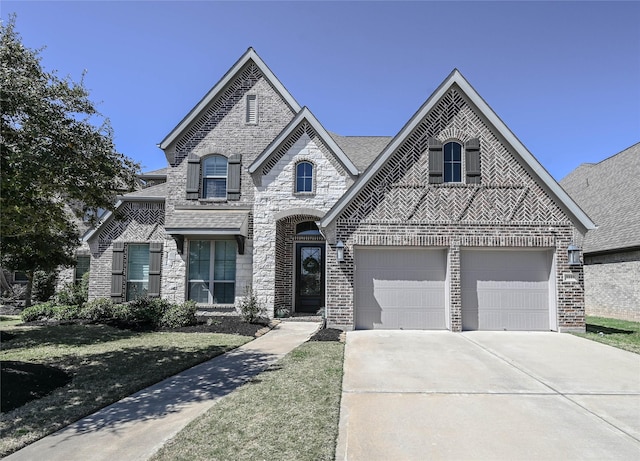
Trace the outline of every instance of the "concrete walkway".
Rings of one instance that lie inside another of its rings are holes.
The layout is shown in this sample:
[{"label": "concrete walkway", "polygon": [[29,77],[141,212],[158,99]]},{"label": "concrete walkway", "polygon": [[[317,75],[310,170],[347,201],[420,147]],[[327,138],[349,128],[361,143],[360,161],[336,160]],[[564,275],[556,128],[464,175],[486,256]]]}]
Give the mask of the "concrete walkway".
[{"label": "concrete walkway", "polygon": [[320,327],[316,322],[282,322],[268,333],[236,349],[197,366],[128,397],[22,449],[4,459],[11,461],[43,460],[52,461],[85,461],[146,460],[191,421],[211,408],[219,398],[230,393],[304,342]]},{"label": "concrete walkway", "polygon": [[567,334],[507,332],[479,332],[357,331],[347,333],[339,436],[335,460],[560,460],[621,460],[640,459],[640,356],[635,354]]}]

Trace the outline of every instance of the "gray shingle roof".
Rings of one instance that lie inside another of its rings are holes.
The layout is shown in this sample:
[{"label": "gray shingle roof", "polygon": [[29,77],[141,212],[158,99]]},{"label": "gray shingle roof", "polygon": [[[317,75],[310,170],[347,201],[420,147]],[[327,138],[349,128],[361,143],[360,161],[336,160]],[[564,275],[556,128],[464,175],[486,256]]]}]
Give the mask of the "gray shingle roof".
[{"label": "gray shingle roof", "polygon": [[393,138],[389,136],[343,136],[330,132],[329,133],[331,136],[349,158],[361,172],[367,168]]},{"label": "gray shingle roof", "polygon": [[166,215],[165,231],[170,234],[193,235],[242,235],[247,236],[248,224],[248,211],[197,210],[176,210],[172,213]]},{"label": "gray shingle roof", "polygon": [[640,246],[640,142],[615,155],[595,164],[584,163],[560,181],[561,185],[596,224],[598,228],[587,233],[584,243],[583,252],[590,253]]},{"label": "gray shingle roof", "polygon": [[152,186],[139,190],[123,195],[121,198],[125,200],[140,200],[144,198],[165,198],[168,193],[168,185],[167,182]]}]

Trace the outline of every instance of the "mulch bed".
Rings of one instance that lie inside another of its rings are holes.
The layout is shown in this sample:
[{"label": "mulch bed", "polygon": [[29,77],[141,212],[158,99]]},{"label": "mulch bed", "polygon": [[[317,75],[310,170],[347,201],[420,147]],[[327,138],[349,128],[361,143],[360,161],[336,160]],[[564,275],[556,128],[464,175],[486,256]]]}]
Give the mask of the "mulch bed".
[{"label": "mulch bed", "polygon": [[309,341],[341,341],[341,336],[343,333],[343,331],[339,329],[325,328],[320,330],[309,339]]}]

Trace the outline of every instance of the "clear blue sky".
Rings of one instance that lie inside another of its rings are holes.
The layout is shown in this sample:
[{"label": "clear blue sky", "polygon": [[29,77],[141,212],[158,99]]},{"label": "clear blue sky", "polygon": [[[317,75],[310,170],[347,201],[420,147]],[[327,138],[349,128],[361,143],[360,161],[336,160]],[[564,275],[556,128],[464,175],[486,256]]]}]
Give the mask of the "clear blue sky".
[{"label": "clear blue sky", "polygon": [[85,82],[101,112],[112,121],[117,149],[141,163],[145,171],[167,166],[158,144],[251,45],[301,105],[307,105],[327,129],[342,135],[395,135],[453,69],[457,68],[539,161],[558,181],[583,162],[598,162],[640,141],[640,2],[213,2],[154,1],[132,2],[2,0],[1,15],[5,21],[11,12],[17,14],[16,28],[29,48],[47,47],[42,53],[44,67],[77,81],[86,68]]}]

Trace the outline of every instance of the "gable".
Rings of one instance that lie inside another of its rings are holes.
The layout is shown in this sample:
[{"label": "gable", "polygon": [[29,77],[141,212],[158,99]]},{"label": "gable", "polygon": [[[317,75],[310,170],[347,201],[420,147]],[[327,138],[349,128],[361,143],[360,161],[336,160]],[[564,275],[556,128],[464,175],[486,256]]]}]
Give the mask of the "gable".
[{"label": "gable", "polygon": [[274,167],[291,149],[297,143],[304,137],[315,146],[320,149],[326,158],[342,176],[350,175],[354,176],[358,174],[358,169],[345,154],[335,141],[326,131],[309,110],[305,106],[272,143],[260,155],[250,166],[248,171],[252,174],[258,173],[258,183],[262,182],[260,177],[268,175]]},{"label": "gable", "polygon": [[[353,222],[368,222],[497,223],[561,223],[572,222],[585,228],[592,228],[593,224],[588,218],[521,144],[458,72],[454,71],[393,140],[352,188],[330,211],[321,222],[322,227],[326,227],[337,218]],[[479,139],[481,176],[479,184],[429,184],[429,158],[432,153],[428,141],[435,138],[441,141],[453,140],[463,144],[473,139]]]},{"label": "gable", "polygon": [[[164,150],[170,164],[176,166],[214,129],[215,129],[233,108],[237,108],[246,96],[256,91],[267,92],[273,95],[268,101],[257,101],[257,111],[267,113],[271,118],[278,119],[290,120],[291,116],[300,110],[300,106],[270,70],[253,49],[248,50],[225,75],[165,138],[158,146]],[[267,103],[263,108],[259,105],[263,103]]]}]

